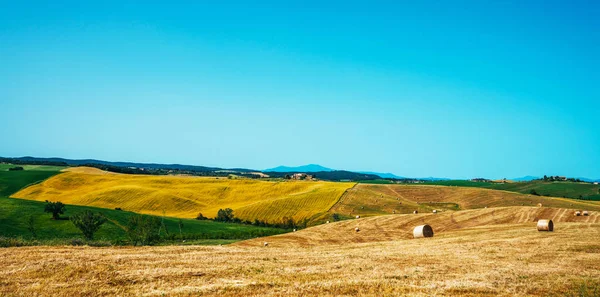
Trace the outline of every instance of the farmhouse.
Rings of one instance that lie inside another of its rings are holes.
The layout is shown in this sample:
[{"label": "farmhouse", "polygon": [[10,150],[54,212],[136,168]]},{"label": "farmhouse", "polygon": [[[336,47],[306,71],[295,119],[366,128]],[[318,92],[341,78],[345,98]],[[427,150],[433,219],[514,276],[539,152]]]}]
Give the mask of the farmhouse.
[{"label": "farmhouse", "polygon": [[315,180],[314,175],[310,175],[305,173],[295,173],[290,176],[290,179],[297,180]]}]

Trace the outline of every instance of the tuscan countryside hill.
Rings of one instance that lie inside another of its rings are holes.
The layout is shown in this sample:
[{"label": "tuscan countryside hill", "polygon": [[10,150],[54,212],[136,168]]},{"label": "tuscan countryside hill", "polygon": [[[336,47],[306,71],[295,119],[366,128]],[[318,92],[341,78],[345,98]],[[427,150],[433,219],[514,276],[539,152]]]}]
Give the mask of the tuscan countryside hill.
[{"label": "tuscan countryside hill", "polygon": [[92,168],[79,167],[70,169],[43,182],[15,193],[11,197],[41,201],[49,200],[78,205],[93,206],[113,209],[117,208],[142,213],[187,218],[195,218],[200,213],[213,218],[219,209],[233,208],[236,217],[251,221],[258,219],[271,222],[280,221],[285,217],[292,218],[296,221],[311,220],[323,215],[336,203],[345,191],[355,184],[351,183],[314,182],[308,181],[263,181],[247,179],[232,179],[213,177],[159,176],[116,174]]},{"label": "tuscan countryside hill", "polygon": [[540,203],[547,207],[600,209],[598,203],[569,199],[528,195],[511,192],[469,187],[454,187],[419,185],[394,185],[339,183],[318,181],[266,181],[250,179],[231,179],[215,177],[160,176],[117,174],[86,167],[71,168],[40,183],[23,189],[15,193],[10,197],[40,201],[59,201],[69,204],[112,209],[116,208],[141,213],[194,219],[200,213],[209,217],[215,217],[219,209],[232,208],[236,217],[243,220],[254,221],[278,222],[285,218],[291,218],[298,222],[317,224],[331,219],[335,213],[346,219],[356,215],[373,215],[411,213],[416,210],[420,212],[449,211],[489,207],[514,206],[534,206]]}]

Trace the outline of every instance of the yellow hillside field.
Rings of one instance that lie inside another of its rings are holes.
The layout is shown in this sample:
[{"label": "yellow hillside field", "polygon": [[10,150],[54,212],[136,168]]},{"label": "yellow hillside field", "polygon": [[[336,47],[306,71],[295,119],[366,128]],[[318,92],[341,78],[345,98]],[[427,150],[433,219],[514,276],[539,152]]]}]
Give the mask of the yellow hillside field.
[{"label": "yellow hillside field", "polygon": [[66,204],[70,204],[110,208],[121,208],[125,210],[149,214],[188,218],[194,218],[200,213],[212,218],[220,208],[232,208],[236,217],[246,220],[258,219],[276,223],[284,217],[289,217],[299,221],[327,212],[339,199],[344,192],[354,184],[350,183],[317,182],[305,181],[290,181],[278,182],[243,179],[233,179],[209,177],[129,175],[123,174],[108,174],[103,171],[87,168],[75,168],[55,176],[39,184],[28,187],[16,193],[11,197],[42,201],[60,201]]}]

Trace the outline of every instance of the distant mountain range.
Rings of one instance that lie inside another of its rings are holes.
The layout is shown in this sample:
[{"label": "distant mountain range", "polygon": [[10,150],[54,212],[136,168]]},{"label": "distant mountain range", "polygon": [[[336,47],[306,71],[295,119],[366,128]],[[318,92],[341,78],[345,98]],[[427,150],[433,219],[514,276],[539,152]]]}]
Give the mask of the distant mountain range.
[{"label": "distant mountain range", "polygon": [[327,172],[334,171],[334,169],[327,168],[317,164],[310,164],[306,165],[298,166],[294,167],[284,166],[280,166],[273,168],[263,170],[263,172],[289,172],[287,173],[294,172],[310,173],[317,172]]}]

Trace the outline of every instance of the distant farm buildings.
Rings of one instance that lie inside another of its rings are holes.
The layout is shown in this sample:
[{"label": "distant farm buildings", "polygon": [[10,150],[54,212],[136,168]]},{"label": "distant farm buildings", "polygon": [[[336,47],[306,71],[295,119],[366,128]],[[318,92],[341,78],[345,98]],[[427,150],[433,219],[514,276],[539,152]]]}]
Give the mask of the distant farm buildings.
[{"label": "distant farm buildings", "polygon": [[314,175],[310,175],[305,173],[295,173],[291,175],[285,175],[286,179],[299,180],[314,180],[316,179]]},{"label": "distant farm buildings", "polygon": [[491,180],[490,179],[480,178],[474,178],[470,180],[473,182],[491,182]]}]

